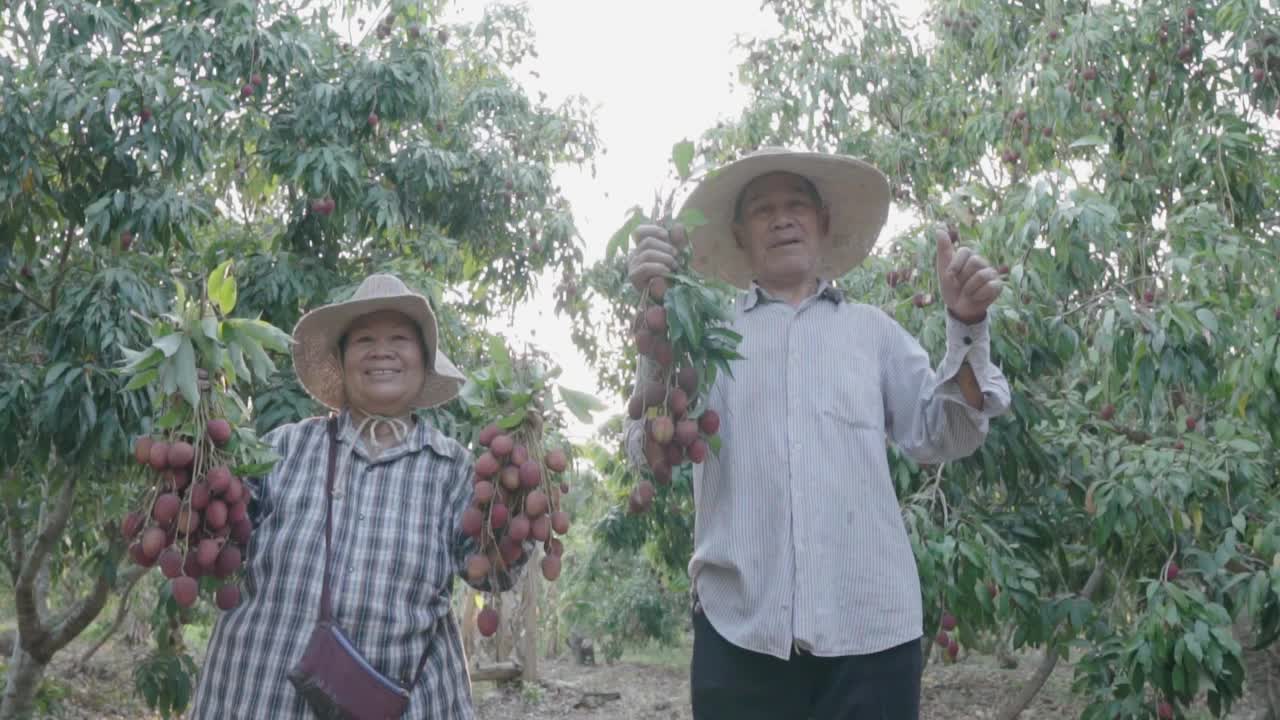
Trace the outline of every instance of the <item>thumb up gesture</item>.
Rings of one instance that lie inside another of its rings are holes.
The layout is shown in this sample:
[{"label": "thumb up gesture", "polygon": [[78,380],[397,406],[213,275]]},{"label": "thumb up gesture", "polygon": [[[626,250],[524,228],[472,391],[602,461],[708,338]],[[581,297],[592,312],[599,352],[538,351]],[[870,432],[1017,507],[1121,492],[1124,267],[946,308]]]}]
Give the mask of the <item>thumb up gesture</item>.
[{"label": "thumb up gesture", "polygon": [[1002,291],[1002,284],[997,271],[983,258],[968,247],[956,248],[951,241],[948,232],[944,227],[935,230],[937,248],[936,263],[942,298],[950,313],[959,321],[968,324],[980,322],[985,318],[987,311]]}]

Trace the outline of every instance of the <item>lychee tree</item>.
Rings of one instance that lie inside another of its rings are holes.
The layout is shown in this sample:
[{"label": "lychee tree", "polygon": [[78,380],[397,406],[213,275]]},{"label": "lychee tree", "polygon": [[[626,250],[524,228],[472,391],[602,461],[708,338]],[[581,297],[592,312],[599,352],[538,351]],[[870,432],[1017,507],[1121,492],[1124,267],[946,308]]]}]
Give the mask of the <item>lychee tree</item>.
[{"label": "lychee tree", "polygon": [[[157,433],[156,389],[115,372],[133,351],[152,346],[152,321],[172,311],[179,284],[201,288],[211,272],[231,259],[238,287],[236,314],[288,331],[305,310],[348,295],[369,271],[394,271],[433,300],[444,346],[464,368],[488,361],[480,321],[529,295],[534,277],[546,269],[573,275],[581,258],[568,205],[550,178],[557,165],[588,163],[595,151],[594,129],[581,101],[554,106],[525,95],[510,73],[534,48],[527,22],[519,9],[496,7],[474,24],[444,25],[435,2],[198,4],[174,2],[101,6],[51,0],[6,3],[0,25],[0,321],[6,336],[0,355],[0,557],[13,583],[20,639],[9,667],[0,719],[26,713],[48,661],[95,618],[114,590],[130,584],[119,520],[154,478],[133,459],[135,439]],[[243,390],[257,433],[321,411],[298,387],[285,355],[276,355],[277,371],[258,373],[254,356],[243,357],[252,372]],[[182,685],[140,678],[151,706],[167,711],[185,704]],[[427,414],[448,433],[470,429],[466,413],[455,403]],[[160,648],[174,679],[181,675],[180,649]]]},{"label": "lychee tree", "polygon": [[[929,231],[940,224],[1001,268],[1007,288],[991,314],[994,356],[1014,388],[1012,413],[995,421],[985,446],[969,459],[941,466],[920,467],[890,449],[891,468],[923,583],[927,642],[945,662],[990,634],[1046,654],[1032,681],[1000,711],[1009,718],[1026,706],[1067,648],[1081,648],[1073,679],[1088,718],[1183,716],[1201,703],[1218,717],[1243,693],[1245,657],[1272,644],[1280,628],[1276,444],[1280,439],[1280,283],[1277,277],[1277,132],[1280,17],[1272,6],[1256,1],[1016,4],[978,1],[930,3],[917,22],[883,2],[828,3],[773,0],[781,33],[745,42],[739,77],[753,95],[743,115],[707,131],[697,142],[697,157],[713,165],[765,144],[838,151],[869,159],[888,174],[905,228],[884,236],[873,258],[839,282],[851,297],[891,313],[938,359],[945,341]],[[586,275],[622,289],[621,258],[614,256]],[[616,367],[601,368],[604,378],[626,378]],[[579,312],[580,326],[601,318]],[[632,304],[620,291],[616,307]]]}]

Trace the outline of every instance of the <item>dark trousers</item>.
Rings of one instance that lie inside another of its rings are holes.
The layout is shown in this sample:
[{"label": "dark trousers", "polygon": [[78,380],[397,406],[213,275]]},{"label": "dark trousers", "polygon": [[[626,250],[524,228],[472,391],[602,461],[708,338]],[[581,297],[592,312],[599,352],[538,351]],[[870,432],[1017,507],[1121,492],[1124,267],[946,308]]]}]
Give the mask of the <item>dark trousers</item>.
[{"label": "dark trousers", "polygon": [[918,720],[923,657],[919,639],[884,651],[863,656],[819,657],[793,651],[788,661],[738,648],[723,638],[700,611],[693,614],[694,644],[691,672],[693,720]]}]

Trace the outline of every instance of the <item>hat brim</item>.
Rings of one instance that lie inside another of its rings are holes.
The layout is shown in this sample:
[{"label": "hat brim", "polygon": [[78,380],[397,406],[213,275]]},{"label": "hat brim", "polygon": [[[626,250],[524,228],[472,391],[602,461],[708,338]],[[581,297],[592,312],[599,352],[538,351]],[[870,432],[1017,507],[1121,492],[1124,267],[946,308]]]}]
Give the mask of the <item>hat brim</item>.
[{"label": "hat brim", "polygon": [[426,299],[419,295],[410,294],[350,301],[321,307],[305,314],[295,326],[293,352],[295,372],[304,389],[317,401],[333,410],[346,409],[348,402],[337,342],[357,318],[377,311],[392,310],[404,314],[420,327],[430,358],[424,358],[427,364],[425,381],[420,392],[411,399],[410,406],[416,408],[430,408],[446,403],[458,395],[465,380],[464,376],[439,348],[436,319]]},{"label": "hat brim", "polygon": [[819,267],[819,274],[826,279],[836,279],[851,271],[868,256],[887,220],[890,201],[889,183],[884,174],[869,164],[848,156],[776,150],[762,150],[732,163],[711,174],[696,187],[682,206],[681,214],[690,209],[699,211],[707,223],[690,229],[688,235],[693,249],[692,266],[699,272],[745,290],[755,278],[747,254],[739,247],[733,234],[733,216],[738,195],[746,185],[759,176],[775,172],[787,172],[802,176],[812,182],[830,213],[830,229]]}]

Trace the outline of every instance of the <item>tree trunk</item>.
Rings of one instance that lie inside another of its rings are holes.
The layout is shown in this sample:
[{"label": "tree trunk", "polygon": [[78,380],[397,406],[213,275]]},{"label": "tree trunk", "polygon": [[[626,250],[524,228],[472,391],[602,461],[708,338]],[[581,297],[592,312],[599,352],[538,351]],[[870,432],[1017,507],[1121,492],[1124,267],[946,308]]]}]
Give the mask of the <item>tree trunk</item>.
[{"label": "tree trunk", "polygon": [[1260,650],[1252,650],[1256,642],[1256,638],[1246,614],[1242,613],[1233,624],[1234,637],[1242,644],[1245,672],[1244,699],[1257,709],[1250,720],[1277,720],[1280,716],[1280,642],[1274,642],[1269,646]]},{"label": "tree trunk", "polygon": [[3,698],[0,702],[0,720],[26,720],[31,717],[32,709],[37,692],[47,666],[38,661],[22,647],[21,636],[15,647],[8,669],[8,680]]},{"label": "tree trunk", "polygon": [[[62,540],[74,505],[76,480],[74,475],[67,473],[54,496],[48,483],[33,540],[29,540],[17,525],[18,512],[11,498],[6,510],[11,540],[17,543],[9,549],[18,573],[13,589],[18,632],[17,642],[8,671],[8,681],[3,699],[0,703],[0,720],[24,719],[30,716],[35,695],[45,669],[53,656],[76,638],[101,611],[112,588],[104,575],[99,575],[88,594],[57,612],[49,612],[47,601],[52,557]],[[133,568],[123,574],[122,579],[146,572],[143,568]],[[112,552],[121,552],[120,544],[113,544]]]},{"label": "tree trunk", "polygon": [[[1016,720],[1030,704],[1052,673],[1058,660],[1058,656],[1051,643],[1046,647],[1045,654],[1032,678],[1010,702],[1000,709],[996,720]],[[1098,561],[1079,594],[1083,599],[1090,599],[1101,583],[1105,575],[1105,567],[1102,561]]]},{"label": "tree trunk", "polygon": [[1012,635],[1016,626],[1011,624],[1006,631],[997,635],[997,645],[995,649],[995,654],[1001,669],[1012,670],[1018,668],[1018,659],[1013,654],[1011,648],[1012,642]]}]

